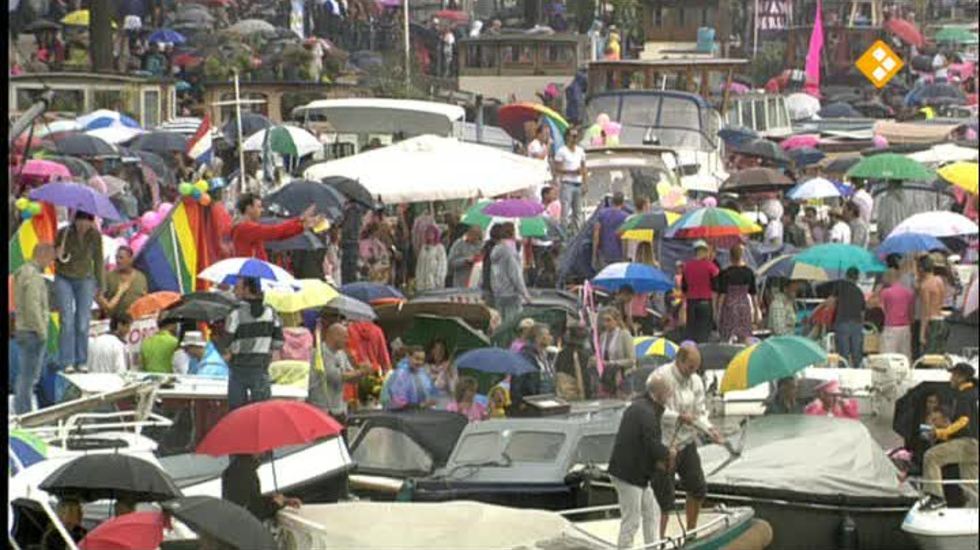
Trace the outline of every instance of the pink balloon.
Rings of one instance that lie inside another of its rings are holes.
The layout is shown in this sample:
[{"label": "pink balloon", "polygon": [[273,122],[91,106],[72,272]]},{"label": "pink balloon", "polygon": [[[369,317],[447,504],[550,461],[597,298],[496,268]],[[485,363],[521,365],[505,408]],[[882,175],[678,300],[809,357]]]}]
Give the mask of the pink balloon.
[{"label": "pink balloon", "polygon": [[880,135],[874,135],[872,140],[874,147],[879,149],[884,148],[888,148],[889,144],[886,138]]},{"label": "pink balloon", "polygon": [[141,225],[144,232],[150,232],[159,225],[163,218],[159,213],[151,211],[144,213],[141,217]]},{"label": "pink balloon", "polygon": [[610,121],[603,126],[603,130],[607,136],[617,136],[621,133],[622,125],[619,123]]},{"label": "pink balloon", "polygon": [[717,202],[716,198],[712,197],[706,197],[702,202],[703,206],[708,208],[712,208],[717,207]]},{"label": "pink balloon", "polygon": [[596,124],[603,127],[610,122],[610,118],[608,114],[602,113],[597,116],[596,120]]},{"label": "pink balloon", "polygon": [[160,216],[164,217],[169,214],[169,213],[173,208],[173,204],[168,202],[163,202],[157,207],[157,211]]},{"label": "pink balloon", "polygon": [[140,233],[130,240],[129,245],[133,250],[134,254],[138,254],[141,249],[145,244],[149,237],[147,234]]}]

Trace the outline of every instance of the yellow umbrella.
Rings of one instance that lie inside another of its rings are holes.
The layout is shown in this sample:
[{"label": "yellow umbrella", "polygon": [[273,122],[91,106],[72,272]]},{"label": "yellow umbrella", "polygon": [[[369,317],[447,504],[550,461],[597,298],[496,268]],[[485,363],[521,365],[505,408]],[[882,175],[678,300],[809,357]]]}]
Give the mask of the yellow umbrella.
[{"label": "yellow umbrella", "polygon": [[296,291],[281,289],[268,290],[265,294],[265,302],[278,311],[284,313],[293,313],[308,309],[322,307],[338,296],[339,292],[326,282],[316,279],[303,279],[296,281],[301,289]]},{"label": "yellow umbrella", "polygon": [[971,194],[978,195],[978,171],[980,171],[980,165],[975,162],[957,162],[948,165],[938,170],[938,174],[945,180]]},{"label": "yellow umbrella", "polygon": [[[65,16],[60,22],[66,25],[71,26],[89,27],[90,23],[90,10],[77,10]],[[112,22],[112,28],[116,28],[116,24]]]},{"label": "yellow umbrella", "polygon": [[[620,238],[625,240],[652,242],[654,239],[654,230],[650,229],[627,229],[620,234]],[[664,211],[668,226],[673,225],[681,216],[681,215],[671,211]]]}]

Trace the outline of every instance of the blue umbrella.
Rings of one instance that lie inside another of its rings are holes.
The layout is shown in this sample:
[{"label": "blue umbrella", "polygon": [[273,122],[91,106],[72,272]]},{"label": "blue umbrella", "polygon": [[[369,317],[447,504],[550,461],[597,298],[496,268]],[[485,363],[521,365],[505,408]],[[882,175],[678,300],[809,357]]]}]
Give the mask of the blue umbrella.
[{"label": "blue umbrella", "polygon": [[947,248],[940,240],[933,236],[920,233],[903,233],[889,237],[875,250],[880,257],[886,257],[893,254],[897,254],[904,255],[925,252],[930,252],[936,250],[947,250]]},{"label": "blue umbrella", "polygon": [[235,285],[239,278],[248,278],[259,279],[264,289],[275,288],[283,288],[283,286],[292,285],[295,281],[291,274],[278,266],[255,258],[230,258],[213,264],[199,273],[198,278],[220,284]]},{"label": "blue umbrella", "polygon": [[45,201],[55,205],[112,220],[118,220],[122,218],[115,207],[106,196],[99,193],[90,187],[71,182],[57,182],[47,184],[30,192],[29,199]]},{"label": "blue umbrella", "polygon": [[140,125],[137,121],[127,116],[115,111],[105,109],[101,109],[79,117],[75,120],[84,130],[89,131],[103,128],[118,127],[123,127],[139,129]]},{"label": "blue umbrella", "polygon": [[186,42],[186,38],[180,33],[170,29],[163,28],[155,31],[149,37],[149,42],[154,43],[166,43],[181,44]]},{"label": "blue umbrella", "polygon": [[498,348],[483,348],[466,352],[458,357],[456,362],[457,368],[471,370],[486,373],[512,375],[516,376],[536,372],[538,370],[519,354],[511,351]]},{"label": "blue umbrella", "polygon": [[731,146],[737,145],[751,141],[759,137],[757,133],[751,129],[739,126],[731,126],[723,129],[718,132],[718,136],[724,141],[726,145]]},{"label": "blue umbrella", "polygon": [[366,303],[370,303],[377,300],[405,300],[404,295],[396,289],[390,286],[366,282],[345,284],[339,288],[341,293]]},{"label": "blue umbrella", "polygon": [[660,270],[643,264],[621,262],[612,264],[604,268],[595,278],[593,282],[595,286],[615,291],[624,286],[630,286],[634,292],[644,293],[655,292],[668,292],[674,288],[674,282],[667,274]]},{"label": "blue umbrella", "polygon": [[815,164],[821,161],[826,155],[821,151],[815,148],[809,147],[803,147],[787,151],[787,155],[794,162],[797,167],[803,167]]}]

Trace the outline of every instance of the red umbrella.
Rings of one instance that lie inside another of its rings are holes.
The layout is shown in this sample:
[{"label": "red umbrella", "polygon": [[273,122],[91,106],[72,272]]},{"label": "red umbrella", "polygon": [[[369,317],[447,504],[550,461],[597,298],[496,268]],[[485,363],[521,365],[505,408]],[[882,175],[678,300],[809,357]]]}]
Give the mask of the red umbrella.
[{"label": "red umbrella", "polygon": [[172,63],[174,66],[179,67],[191,68],[201,64],[203,61],[201,58],[193,56],[189,54],[179,54],[173,58]]},{"label": "red umbrella", "polygon": [[321,439],[338,435],[343,428],[337,421],[319,409],[303,402],[280,400],[270,400],[248,405],[235,410],[224,417],[211,429],[197,447],[196,453],[214,456],[223,456],[233,454],[243,454],[256,455],[287,446],[305,444]]},{"label": "red umbrella", "polygon": [[886,21],[884,27],[886,31],[896,36],[905,42],[918,48],[922,48],[925,42],[923,36],[913,23],[902,19],[891,19]]},{"label": "red umbrella", "polygon": [[78,545],[81,550],[135,550],[159,548],[163,540],[163,529],[168,526],[168,520],[162,512],[143,511],[131,513],[117,517],[100,525],[90,532]]},{"label": "red umbrella", "polygon": [[470,17],[468,13],[464,11],[454,10],[442,10],[435,13],[433,17],[443,20],[449,20],[458,23],[464,23],[469,21]]}]

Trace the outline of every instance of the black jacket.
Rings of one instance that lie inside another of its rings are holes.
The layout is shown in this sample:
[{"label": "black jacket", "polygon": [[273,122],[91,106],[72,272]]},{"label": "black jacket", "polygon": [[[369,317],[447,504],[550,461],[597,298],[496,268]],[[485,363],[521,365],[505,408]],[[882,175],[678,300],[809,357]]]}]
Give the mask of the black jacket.
[{"label": "black jacket", "polygon": [[255,463],[248,457],[232,456],[228,466],[222,474],[222,498],[245,508],[261,521],[275,517],[280,507],[273,499],[262,495],[260,481],[258,477]]},{"label": "black jacket", "polygon": [[615,441],[608,469],[609,474],[636,486],[644,487],[654,480],[656,473],[656,464],[667,459],[670,451],[662,442],[661,423],[664,407],[654,401],[647,393],[634,399],[624,413]]}]

